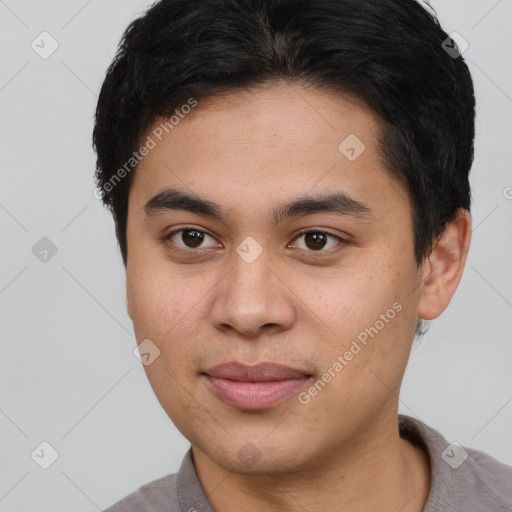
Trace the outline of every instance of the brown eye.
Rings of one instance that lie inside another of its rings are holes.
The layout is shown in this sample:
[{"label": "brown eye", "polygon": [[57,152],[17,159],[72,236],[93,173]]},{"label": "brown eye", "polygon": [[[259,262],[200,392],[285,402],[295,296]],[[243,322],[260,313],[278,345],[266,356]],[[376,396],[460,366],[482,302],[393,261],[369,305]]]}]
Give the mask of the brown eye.
[{"label": "brown eye", "polygon": [[314,252],[326,252],[330,249],[337,246],[344,240],[337,236],[327,232],[321,231],[314,231],[310,230],[302,233],[296,238],[296,241],[303,239],[302,243],[295,242],[292,246]]},{"label": "brown eye", "polygon": [[212,240],[209,245],[218,245],[214,239],[204,231],[193,228],[183,228],[174,231],[165,237],[166,244],[173,246],[177,250],[191,250],[205,247],[201,247],[204,242],[209,242],[208,238]]},{"label": "brown eye", "polygon": [[204,232],[196,230],[186,229],[181,231],[181,240],[187,247],[196,248],[201,245],[204,239]]},{"label": "brown eye", "polygon": [[312,232],[310,233],[306,233],[304,239],[305,243],[307,247],[313,250],[319,250],[323,248],[327,242],[328,238],[325,233],[316,233]]}]

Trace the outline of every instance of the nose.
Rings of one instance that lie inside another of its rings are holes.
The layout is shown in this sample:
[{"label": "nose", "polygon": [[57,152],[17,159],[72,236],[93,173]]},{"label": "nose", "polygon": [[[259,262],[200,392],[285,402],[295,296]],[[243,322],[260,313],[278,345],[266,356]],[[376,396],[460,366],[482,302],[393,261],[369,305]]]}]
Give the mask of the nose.
[{"label": "nose", "polygon": [[234,259],[234,265],[216,289],[217,293],[211,313],[211,320],[215,328],[228,333],[232,331],[247,338],[256,338],[264,333],[268,334],[287,330],[291,328],[295,320],[296,310],[293,303],[293,293],[288,278],[273,267],[272,262],[266,255],[264,251],[256,260],[249,263],[237,255]]}]

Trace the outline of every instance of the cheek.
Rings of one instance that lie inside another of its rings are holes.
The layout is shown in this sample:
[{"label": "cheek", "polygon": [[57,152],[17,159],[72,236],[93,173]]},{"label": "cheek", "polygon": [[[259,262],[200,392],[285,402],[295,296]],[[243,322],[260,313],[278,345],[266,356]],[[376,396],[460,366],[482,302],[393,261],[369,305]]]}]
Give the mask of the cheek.
[{"label": "cheek", "polygon": [[203,285],[196,279],[185,279],[177,272],[171,273],[169,267],[161,270],[153,265],[148,265],[143,268],[134,266],[127,272],[127,291],[135,331],[146,337],[152,337],[162,341],[176,329],[182,328],[181,323],[188,325],[192,323],[197,311],[195,307],[198,302],[198,297],[204,296]]},{"label": "cheek", "polygon": [[307,303],[318,319],[315,323],[328,327],[328,336],[319,343],[318,353],[326,370],[339,363],[332,371],[341,378],[336,379],[339,384],[332,387],[341,389],[346,381],[359,381],[363,389],[368,383],[368,379],[375,381],[379,376],[392,387],[398,384],[406,366],[416,323],[414,300],[404,291],[410,289],[410,281],[402,271],[398,271],[386,261],[376,262],[369,268],[361,268],[356,272],[340,274],[326,283],[321,294],[312,295]]},{"label": "cheek", "polygon": [[204,296],[207,291],[196,287],[193,281],[186,281],[178,275],[171,275],[168,271],[162,272],[155,266],[143,269],[133,265],[127,275],[127,291],[132,312],[132,319],[137,342],[148,339],[158,347],[159,353],[152,363],[144,366],[148,380],[163,408],[179,428],[184,428],[181,418],[200,418],[200,412],[196,401],[190,399],[190,395],[194,393],[193,363],[203,347],[198,345],[206,338],[199,331],[200,325],[204,326],[204,321],[200,322],[198,317],[202,303],[198,299]]},{"label": "cheek", "polygon": [[378,320],[380,315],[386,313],[397,299],[398,295],[397,290],[398,283],[388,273],[384,276],[380,275],[378,266],[374,264],[373,268],[361,268],[353,269],[349,272],[341,270],[327,279],[322,283],[314,282],[305,282],[306,290],[308,284],[311,293],[303,294],[302,299],[321,321],[325,325],[329,327],[330,332],[338,337],[337,343],[354,337],[366,328],[371,326]]},{"label": "cheek", "polygon": [[[214,284],[207,279],[185,278],[178,272],[171,274],[168,267],[165,273],[153,268],[145,272],[134,272],[127,278],[127,291],[131,305],[133,326],[138,343],[145,339],[150,339],[158,348],[160,352],[154,364],[144,367],[149,379],[158,396],[169,402],[164,409],[174,410],[174,400],[186,401],[187,396],[180,396],[180,388],[186,381],[188,386],[193,385],[195,363],[199,355],[204,353],[206,336],[209,292]],[[173,392],[168,396],[169,389]]]},{"label": "cheek", "polygon": [[[384,300],[385,308],[376,308],[375,313],[367,311],[349,319],[359,326],[355,329],[347,329],[341,322],[338,327],[339,336],[333,339],[322,356],[323,365],[319,365],[323,372],[300,397],[302,404],[307,403],[303,412],[305,422],[312,415],[322,419],[322,425],[331,425],[334,434],[342,423],[349,432],[358,425],[365,423],[385,409],[387,404],[396,402],[400,385],[407,362],[410,348],[408,321],[405,310],[397,302],[389,304]],[[370,322],[365,321],[367,316],[373,317]],[[384,321],[379,315],[384,314]],[[354,334],[344,334],[350,332]]]}]

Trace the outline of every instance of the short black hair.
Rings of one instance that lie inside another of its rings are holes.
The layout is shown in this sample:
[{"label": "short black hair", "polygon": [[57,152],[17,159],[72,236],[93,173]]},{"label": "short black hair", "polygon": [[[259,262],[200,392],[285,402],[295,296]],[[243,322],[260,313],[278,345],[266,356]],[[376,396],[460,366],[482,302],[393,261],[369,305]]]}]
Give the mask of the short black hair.
[{"label": "short black hair", "polygon": [[121,168],[136,171],[136,161],[130,159],[148,128],[159,117],[170,117],[193,97],[196,101],[227,92],[271,85],[279,80],[357,95],[381,118],[380,154],[385,167],[407,190],[413,209],[414,254],[418,266],[429,254],[437,237],[442,234],[447,222],[455,218],[460,208],[470,211],[469,173],[473,159],[475,103],[472,78],[462,56],[445,51],[444,43],[449,37],[441,28],[435,14],[413,0],[160,0],[127,27],[101,89],[96,112],[93,142],[97,155],[96,182],[104,203],[113,213],[116,223],[116,233],[125,266],[128,252],[126,234],[129,190],[135,172],[118,173]]}]

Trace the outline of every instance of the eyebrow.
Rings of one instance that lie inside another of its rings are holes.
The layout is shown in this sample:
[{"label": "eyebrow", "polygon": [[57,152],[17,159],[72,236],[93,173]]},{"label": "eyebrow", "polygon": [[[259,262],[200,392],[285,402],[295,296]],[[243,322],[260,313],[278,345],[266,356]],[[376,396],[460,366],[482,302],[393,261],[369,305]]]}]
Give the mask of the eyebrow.
[{"label": "eyebrow", "polygon": [[[369,206],[351,197],[346,193],[338,191],[330,194],[301,196],[272,210],[273,221],[277,224],[293,218],[320,213],[331,213],[359,218],[376,218]],[[143,209],[147,217],[155,217],[167,211],[182,210],[197,214],[207,216],[222,221],[227,220],[227,214],[219,204],[202,198],[196,195],[172,188],[167,188],[156,194],[144,205]]]}]

